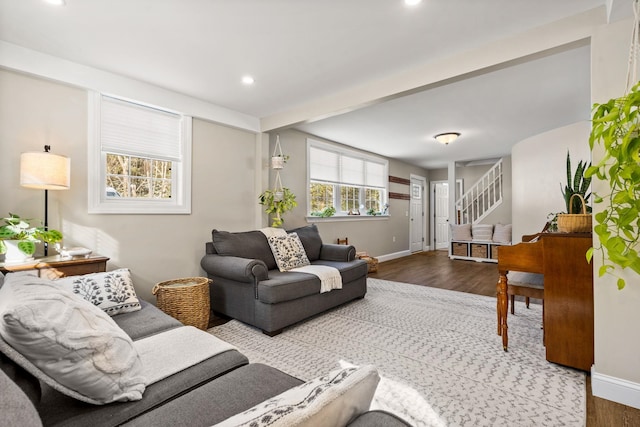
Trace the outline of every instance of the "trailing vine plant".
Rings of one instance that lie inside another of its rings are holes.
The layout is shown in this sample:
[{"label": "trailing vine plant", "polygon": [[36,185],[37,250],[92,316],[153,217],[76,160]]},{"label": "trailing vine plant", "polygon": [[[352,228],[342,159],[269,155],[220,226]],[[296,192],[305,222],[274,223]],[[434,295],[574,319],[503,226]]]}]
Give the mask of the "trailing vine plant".
[{"label": "trailing vine plant", "polygon": [[601,252],[602,264],[598,273],[600,277],[608,273],[617,277],[617,287],[622,290],[625,286],[625,280],[615,273],[615,267],[628,268],[640,275],[639,241],[640,237],[640,81],[631,88],[629,93],[619,98],[614,98],[603,104],[594,104],[592,126],[589,142],[592,151],[596,143],[604,148],[604,154],[599,163],[586,169],[585,177],[595,176],[600,180],[607,181],[610,189],[608,194],[594,194],[594,202],[604,204],[604,209],[596,214],[594,230],[600,244],[589,249],[586,256],[590,263],[595,251]]}]

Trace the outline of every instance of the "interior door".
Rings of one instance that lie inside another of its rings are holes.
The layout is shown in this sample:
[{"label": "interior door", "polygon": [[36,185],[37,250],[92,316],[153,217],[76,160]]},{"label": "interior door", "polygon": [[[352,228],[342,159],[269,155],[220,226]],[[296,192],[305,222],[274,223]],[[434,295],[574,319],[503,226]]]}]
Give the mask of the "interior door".
[{"label": "interior door", "polygon": [[424,213],[424,189],[426,180],[413,177],[411,177],[410,184],[411,188],[410,211],[410,220],[411,252],[422,251],[424,248],[425,226]]},{"label": "interior door", "polygon": [[449,188],[447,182],[436,182],[432,184],[434,196],[434,224],[435,244],[435,248],[438,249],[448,248],[449,238],[449,214],[448,210],[449,196]]}]

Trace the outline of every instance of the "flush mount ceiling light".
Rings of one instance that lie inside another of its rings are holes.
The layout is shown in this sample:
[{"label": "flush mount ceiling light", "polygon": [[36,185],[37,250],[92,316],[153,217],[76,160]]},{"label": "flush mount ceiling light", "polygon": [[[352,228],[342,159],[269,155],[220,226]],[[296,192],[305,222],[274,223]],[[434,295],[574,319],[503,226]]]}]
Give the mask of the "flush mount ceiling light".
[{"label": "flush mount ceiling light", "polygon": [[404,0],[404,3],[408,6],[414,6],[420,3],[423,0]]},{"label": "flush mount ceiling light", "polygon": [[45,2],[49,4],[59,6],[63,6],[66,4],[65,1],[66,0],[42,0]]},{"label": "flush mount ceiling light", "polygon": [[254,84],[255,81],[254,78],[248,75],[242,77],[242,83],[245,85],[250,85]]},{"label": "flush mount ceiling light", "polygon": [[434,136],[435,139],[439,142],[445,145],[447,145],[452,142],[456,140],[460,135],[460,133],[456,132],[445,132],[447,133],[442,133]]}]

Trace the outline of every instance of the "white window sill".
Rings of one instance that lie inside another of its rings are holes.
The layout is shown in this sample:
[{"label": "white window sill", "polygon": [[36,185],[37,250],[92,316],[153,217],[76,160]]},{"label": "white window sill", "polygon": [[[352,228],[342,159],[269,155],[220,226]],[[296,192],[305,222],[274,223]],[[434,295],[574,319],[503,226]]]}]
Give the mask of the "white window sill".
[{"label": "white window sill", "polygon": [[309,223],[331,222],[350,221],[358,221],[381,220],[388,220],[391,215],[378,215],[374,216],[370,215],[334,215],[336,216],[329,217],[307,216],[305,220]]}]

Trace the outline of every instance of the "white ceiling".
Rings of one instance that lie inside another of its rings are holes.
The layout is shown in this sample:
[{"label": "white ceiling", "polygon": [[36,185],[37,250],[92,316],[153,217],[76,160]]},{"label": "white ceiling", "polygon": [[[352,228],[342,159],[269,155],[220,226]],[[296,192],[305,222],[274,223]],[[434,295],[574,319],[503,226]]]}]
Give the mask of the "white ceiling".
[{"label": "white ceiling", "polygon": [[[411,9],[400,0],[66,0],[66,7],[55,7],[38,0],[0,0],[0,40],[16,45],[145,82],[259,118],[294,111],[309,102],[356,87],[378,81],[439,60],[603,5],[611,0],[426,0]],[[463,161],[506,155],[513,143],[546,130],[589,118],[589,46],[583,43],[463,79],[322,120],[312,117],[296,127],[307,132],[428,168],[443,167],[450,161]],[[432,141],[433,134],[450,130],[463,133],[456,143],[443,147]],[[242,86],[240,78],[249,73],[257,82],[251,87]],[[614,13],[629,15],[619,8],[632,0],[615,0]]]}]

